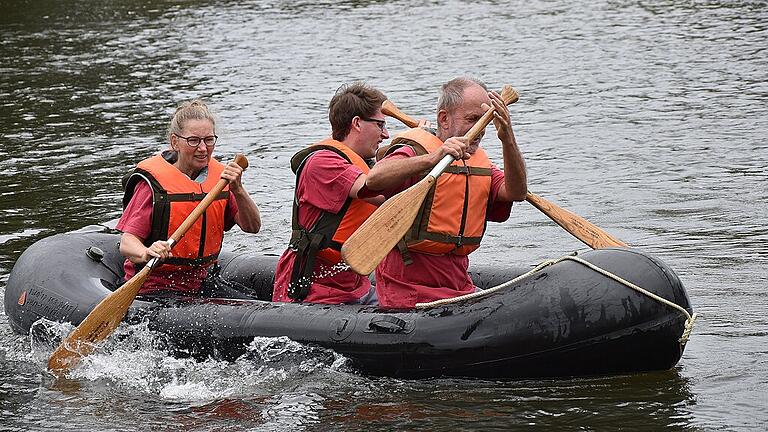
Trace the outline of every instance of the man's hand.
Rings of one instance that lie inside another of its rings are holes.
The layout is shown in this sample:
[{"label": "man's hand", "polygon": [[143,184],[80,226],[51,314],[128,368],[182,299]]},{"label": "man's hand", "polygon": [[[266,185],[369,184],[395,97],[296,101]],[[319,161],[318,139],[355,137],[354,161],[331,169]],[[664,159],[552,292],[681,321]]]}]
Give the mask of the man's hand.
[{"label": "man's hand", "polygon": [[468,145],[465,137],[452,137],[447,139],[435,154],[435,165],[446,155],[451,154],[456,160],[467,159],[472,156],[468,151]]},{"label": "man's hand", "polygon": [[[496,129],[498,137],[504,145],[514,141],[514,134],[512,129],[509,111],[507,106],[503,101],[498,93],[494,91],[487,93],[491,99],[491,102],[494,108],[494,115],[493,122]],[[486,103],[481,106],[486,110],[491,108]]]}]

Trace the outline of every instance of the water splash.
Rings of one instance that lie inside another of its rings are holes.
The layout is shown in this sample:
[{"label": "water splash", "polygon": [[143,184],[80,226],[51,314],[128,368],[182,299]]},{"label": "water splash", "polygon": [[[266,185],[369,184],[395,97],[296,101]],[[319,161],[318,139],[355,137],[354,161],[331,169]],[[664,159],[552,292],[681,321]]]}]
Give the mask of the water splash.
[{"label": "water splash", "polygon": [[[329,266],[322,262],[318,262],[313,273],[308,277],[299,277],[295,283],[300,287],[303,286],[308,286],[316,282],[331,278],[343,272],[350,270],[350,267],[344,262],[342,261],[331,266]],[[289,293],[290,291],[290,285],[289,286]]]},{"label": "water splash", "polygon": [[331,266],[326,265],[321,263],[318,267],[319,269],[315,271],[313,275],[315,279],[324,278],[329,278],[334,276],[345,271],[350,270],[350,268],[347,264],[342,261]]},{"label": "water splash", "polygon": [[[339,374],[346,377],[348,360],[343,356],[325,348],[303,345],[286,337],[257,337],[250,344],[244,354],[233,362],[209,358],[201,361],[190,358],[177,358],[169,355],[171,345],[166,336],[150,330],[147,321],[132,325],[121,325],[110,338],[99,345],[94,353],[83,358],[68,376],[69,380],[78,381],[82,384],[117,386],[141,394],[155,396],[167,401],[199,403],[209,401],[258,395],[267,397],[288,387],[314,381],[319,376]],[[44,369],[50,354],[74,327],[70,324],[39,320],[30,329],[30,350],[23,357]]]}]

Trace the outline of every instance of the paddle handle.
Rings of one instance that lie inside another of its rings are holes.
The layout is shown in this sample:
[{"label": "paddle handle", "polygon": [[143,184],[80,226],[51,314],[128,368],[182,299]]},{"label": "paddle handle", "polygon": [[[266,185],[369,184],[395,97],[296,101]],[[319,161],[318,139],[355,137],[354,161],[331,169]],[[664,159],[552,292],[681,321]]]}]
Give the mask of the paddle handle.
[{"label": "paddle handle", "polygon": [[[482,133],[489,123],[493,120],[495,109],[491,106],[480,119],[464,136],[468,142],[474,141],[478,135]],[[507,106],[518,101],[519,95],[515,89],[508,85],[505,85],[502,90],[501,95],[503,101]]]},{"label": "paddle handle", "polygon": [[407,126],[411,128],[416,128],[419,122],[415,119],[402,112],[395,104],[388,100],[385,100],[382,104],[381,110],[383,114],[394,118],[400,121]]}]

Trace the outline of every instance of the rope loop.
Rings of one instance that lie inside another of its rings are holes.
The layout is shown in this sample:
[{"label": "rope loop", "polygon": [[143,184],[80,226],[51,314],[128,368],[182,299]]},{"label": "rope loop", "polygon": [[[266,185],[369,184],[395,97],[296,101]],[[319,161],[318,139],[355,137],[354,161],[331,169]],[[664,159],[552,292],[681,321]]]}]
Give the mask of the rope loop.
[{"label": "rope loop", "polygon": [[529,277],[547,267],[558,263],[567,260],[575,261],[595,271],[659,302],[677,310],[686,317],[685,328],[679,340],[680,344],[684,346],[690,337],[697,314],[692,315],[683,307],[673,302],[663,298],[624,279],[619,276],[589,262],[577,256],[574,253],[555,260],[547,260],[539,264],[531,270],[511,280],[491,288],[477,292],[456,297],[438,300],[432,302],[418,303],[414,306],[418,309],[426,309],[474,298],[484,297],[503,289],[521,280]]}]

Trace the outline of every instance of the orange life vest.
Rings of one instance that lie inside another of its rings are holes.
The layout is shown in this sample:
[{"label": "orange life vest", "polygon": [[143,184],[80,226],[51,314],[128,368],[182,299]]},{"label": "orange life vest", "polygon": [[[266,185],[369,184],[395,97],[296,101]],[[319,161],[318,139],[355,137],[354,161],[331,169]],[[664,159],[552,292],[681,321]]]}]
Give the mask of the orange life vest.
[{"label": "orange life vest", "polygon": [[[440,175],[425,199],[414,223],[404,238],[408,250],[431,254],[448,254],[467,255],[478,248],[486,228],[486,218],[491,186],[491,162],[482,148],[478,148],[469,159],[455,161]],[[392,142],[392,148],[387,151],[391,152],[405,145],[411,146],[418,155],[436,152],[444,143],[433,134],[421,128],[413,128],[399,135]]]},{"label": "orange life vest", "polygon": [[[123,180],[125,189],[123,204],[125,208],[133,195],[137,182],[146,181],[151,187],[153,194],[153,204],[151,232],[144,244],[148,246],[157,240],[166,240],[182,223],[197,205],[218,182],[225,165],[213,159],[209,161],[207,178],[203,183],[196,183],[180,171],[161,155],[157,155],[140,162],[132,172]],[[194,266],[206,266],[212,264],[218,257],[223,242],[225,211],[229,195],[229,188],[225,187],[203,214],[193,225],[173,248],[173,257],[164,260],[160,268],[165,272],[184,269]]]},{"label": "orange life vest", "polygon": [[[332,265],[342,261],[340,250],[343,244],[360,225],[376,210],[376,206],[364,200],[348,198],[339,212],[335,214],[323,211],[317,222],[310,228],[300,226],[298,216],[298,196],[294,195],[292,225],[292,235],[289,247],[298,253],[294,267],[288,293],[289,297],[299,301],[306,297],[310,285],[315,257],[319,257]],[[331,139],[326,139],[297,152],[291,159],[291,167],[296,176],[297,190],[300,175],[305,163],[314,152],[321,150],[330,150],[361,169],[364,174],[369,174],[369,166],[358,154],[341,142]]]}]

